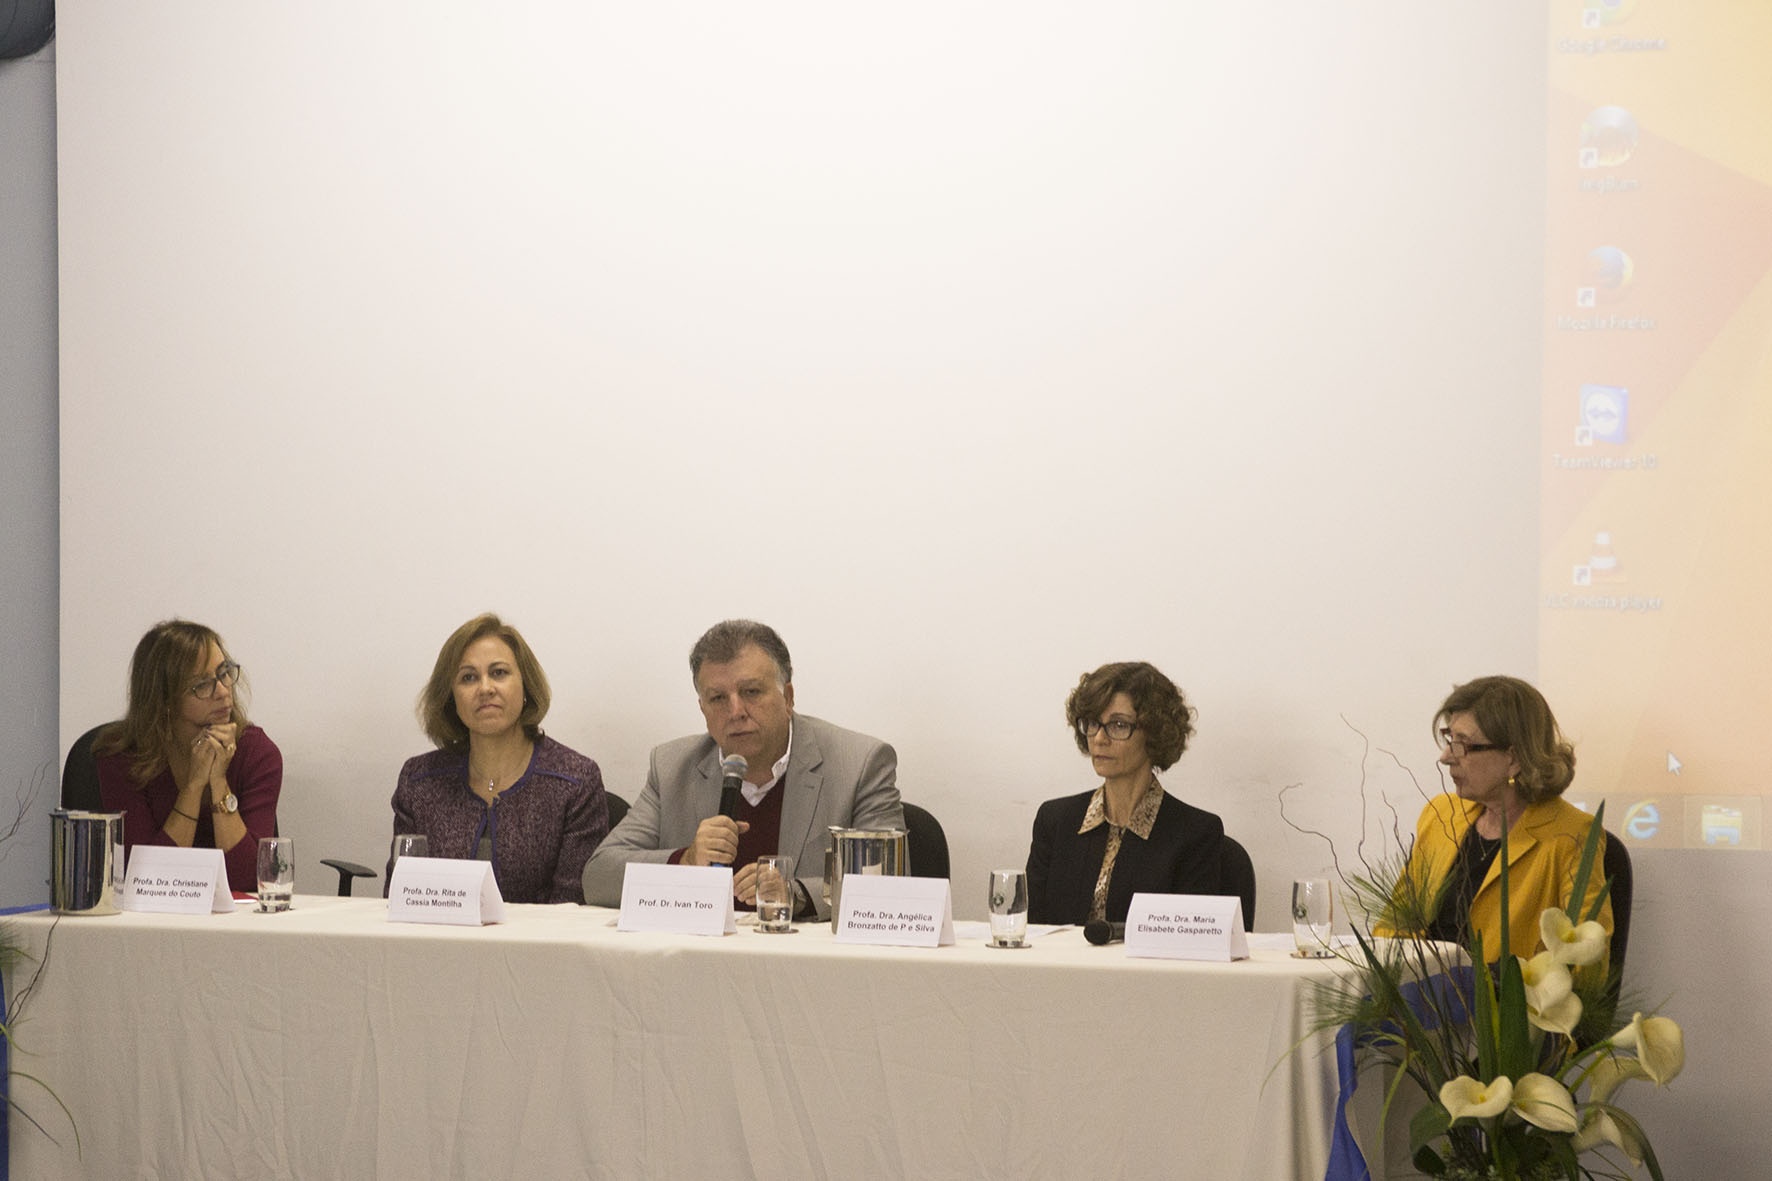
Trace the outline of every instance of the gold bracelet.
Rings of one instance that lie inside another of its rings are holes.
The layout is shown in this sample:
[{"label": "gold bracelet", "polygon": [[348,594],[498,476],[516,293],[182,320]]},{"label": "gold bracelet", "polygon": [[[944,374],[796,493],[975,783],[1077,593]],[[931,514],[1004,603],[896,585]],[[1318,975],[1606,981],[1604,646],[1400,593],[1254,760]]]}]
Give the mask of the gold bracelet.
[{"label": "gold bracelet", "polygon": [[172,806],[172,811],[178,815],[192,821],[194,824],[198,822],[198,818],[189,814],[185,813],[177,809],[176,804]]}]

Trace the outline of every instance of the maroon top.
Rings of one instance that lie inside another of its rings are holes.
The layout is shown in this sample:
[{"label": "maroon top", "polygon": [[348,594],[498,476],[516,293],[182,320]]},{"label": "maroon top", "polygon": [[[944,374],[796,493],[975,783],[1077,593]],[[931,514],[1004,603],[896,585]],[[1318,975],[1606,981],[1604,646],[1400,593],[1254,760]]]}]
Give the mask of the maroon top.
[{"label": "maroon top", "polygon": [[[732,867],[734,871],[754,862],[760,857],[778,853],[782,813],[783,783],[778,781],[756,806],[740,795],[736,820],[747,823],[750,827],[740,835]],[[669,859],[669,864],[680,864],[687,850],[686,846],[675,851]],[[735,901],[738,910],[753,910],[754,904]],[[796,875],[805,877],[796,866]]]},{"label": "maroon top", "polygon": [[[226,783],[238,800],[240,817],[247,829],[246,835],[223,855],[232,892],[253,893],[257,891],[257,850],[259,838],[277,834],[276,806],[280,795],[283,761],[279,750],[260,727],[251,724],[237,737],[236,748],[225,775]],[[99,757],[95,761],[104,811],[123,812],[126,854],[138,844],[177,847],[177,843],[162,829],[178,797],[177,786],[169,767],[146,784],[138,785],[130,773],[131,752],[125,751]],[[216,848],[210,800],[199,808],[193,847]]]},{"label": "maroon top", "polygon": [[[403,766],[393,798],[394,834],[424,834],[431,857],[473,859],[483,837],[490,839],[492,867],[503,899],[515,903],[583,902],[583,865],[609,830],[607,802],[597,763],[545,736],[537,742],[524,775],[497,796],[495,805],[488,806],[467,784],[467,753],[438,750],[409,759]],[[394,868],[390,855],[384,894]]]}]

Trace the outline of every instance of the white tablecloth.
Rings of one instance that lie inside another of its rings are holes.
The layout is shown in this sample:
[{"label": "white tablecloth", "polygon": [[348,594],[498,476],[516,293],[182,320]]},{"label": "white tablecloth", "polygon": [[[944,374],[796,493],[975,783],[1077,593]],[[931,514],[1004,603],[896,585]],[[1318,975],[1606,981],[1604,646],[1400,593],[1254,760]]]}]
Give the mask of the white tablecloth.
[{"label": "white tablecloth", "polygon": [[[1336,1081],[1325,1038],[1293,1052],[1308,1028],[1310,987],[1335,969],[1262,949],[1246,962],[1215,964],[1126,959],[1123,946],[1089,947],[1074,928],[1043,937],[1028,950],[996,951],[973,939],[941,950],[838,945],[823,924],[776,937],[745,928],[723,939],[616,932],[608,909],[515,905],[507,923],[469,929],[387,923],[382,900],[303,897],[286,915],[26,917],[9,920],[46,964],[15,1028],[15,1069],[40,1077],[73,1111],[83,1148],[78,1158],[66,1119],[33,1084],[14,1078],[14,1094],[62,1144],[12,1116],[14,1178],[684,1177],[1084,1177],[1313,1178],[1323,1176]],[[30,979],[29,963],[8,973],[9,998]]]}]

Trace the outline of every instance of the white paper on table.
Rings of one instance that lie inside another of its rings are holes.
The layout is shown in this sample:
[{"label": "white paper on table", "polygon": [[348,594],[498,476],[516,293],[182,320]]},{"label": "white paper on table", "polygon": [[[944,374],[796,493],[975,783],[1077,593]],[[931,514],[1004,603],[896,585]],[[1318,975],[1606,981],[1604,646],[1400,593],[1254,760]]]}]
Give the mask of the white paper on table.
[{"label": "white paper on table", "polygon": [[1132,898],[1126,921],[1126,956],[1133,957],[1168,958],[1227,962],[1250,957],[1238,896],[1178,895],[1137,893]]},{"label": "white paper on table", "polygon": [[856,874],[843,877],[835,937],[836,942],[929,947],[952,945],[955,941],[952,912],[950,883],[948,879]]},{"label": "white paper on table", "polygon": [[216,849],[138,845],[129,857],[128,872],[119,904],[121,909],[142,912],[197,914],[232,912],[235,908],[227,877],[223,851]]},{"label": "white paper on table", "polygon": [[[974,940],[987,941],[992,937],[988,920],[954,920],[955,939],[969,941]],[[1029,942],[1054,934],[1075,929],[1073,924],[1034,924],[1030,923],[1027,928],[1025,939]]]},{"label": "white paper on table", "polygon": [[[1258,932],[1249,935],[1248,940],[1251,950],[1295,952],[1297,948],[1296,936],[1289,932]],[[1352,935],[1332,935],[1328,946],[1338,951],[1357,947],[1357,942]]]},{"label": "white paper on table", "polygon": [[504,902],[490,863],[474,859],[431,858],[408,855],[398,858],[389,884],[388,921],[476,926],[505,920]]},{"label": "white paper on table", "polygon": [[663,931],[715,936],[737,932],[733,901],[733,873],[730,867],[707,867],[648,862],[629,862],[625,869],[618,931]]}]

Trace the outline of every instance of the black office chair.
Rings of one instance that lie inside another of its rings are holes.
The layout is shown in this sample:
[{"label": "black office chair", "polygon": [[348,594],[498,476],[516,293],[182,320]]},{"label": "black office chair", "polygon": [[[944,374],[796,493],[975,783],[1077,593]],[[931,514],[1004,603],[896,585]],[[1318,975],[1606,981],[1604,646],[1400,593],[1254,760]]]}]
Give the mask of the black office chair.
[{"label": "black office chair", "polygon": [[1221,843],[1220,892],[1224,895],[1241,897],[1243,917],[1246,933],[1255,930],[1256,876],[1251,858],[1243,846],[1232,837],[1224,835]]},{"label": "black office chair", "polygon": [[[61,807],[72,810],[102,811],[102,797],[92,748],[99,733],[113,723],[104,723],[85,732],[72,744],[64,764],[61,788]],[[357,877],[374,878],[380,876],[376,871],[356,863],[334,858],[324,858],[321,863],[335,869],[339,875],[338,896],[351,896],[353,879]]]},{"label": "black office chair", "polygon": [[906,803],[902,805],[907,833],[907,866],[911,876],[938,878],[950,878],[950,861],[948,845],[942,825],[930,812],[918,806]]},{"label": "black office chair", "polygon": [[65,760],[61,786],[61,807],[70,810],[101,811],[101,795],[92,748],[99,733],[113,723],[105,723],[85,731],[72,745]]},{"label": "black office chair", "polygon": [[1603,871],[1611,883],[1609,897],[1613,913],[1614,929],[1610,944],[1610,964],[1615,974],[1621,979],[1629,940],[1632,904],[1634,888],[1632,863],[1628,850],[1620,839],[1607,831],[1603,857]]},{"label": "black office chair", "polygon": [[608,816],[608,829],[612,832],[630,810],[630,804],[622,797],[606,790],[605,792]]}]

